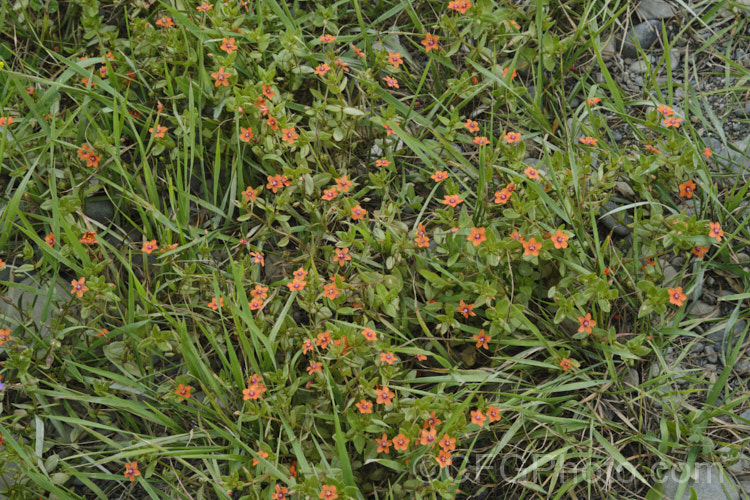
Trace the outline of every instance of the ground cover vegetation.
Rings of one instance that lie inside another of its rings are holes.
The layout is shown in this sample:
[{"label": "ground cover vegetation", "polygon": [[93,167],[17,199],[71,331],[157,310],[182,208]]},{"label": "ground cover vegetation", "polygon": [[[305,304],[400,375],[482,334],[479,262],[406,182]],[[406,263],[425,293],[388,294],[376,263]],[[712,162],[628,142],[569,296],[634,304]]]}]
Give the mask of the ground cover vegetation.
[{"label": "ground cover vegetation", "polygon": [[[676,464],[723,463],[718,447],[728,447],[736,459],[747,442],[748,421],[727,430],[723,420],[748,408],[747,380],[728,384],[744,343],[727,347],[725,365],[712,378],[699,369],[690,373],[689,408],[659,398],[659,378],[637,377],[685,337],[699,339],[690,311],[708,275],[734,282],[736,305],[724,319],[746,317],[747,273],[736,256],[750,238],[742,174],[723,171],[700,130],[720,131],[724,117],[702,111],[687,99],[675,107],[673,74],[695,72],[688,59],[636,96],[619,87],[604,61],[603,50],[632,13],[630,3],[593,0],[508,2],[458,0],[289,2],[254,0],[209,3],[72,0],[3,2],[0,18],[0,288],[0,471],[8,498],[658,498],[660,474]],[[734,34],[745,32],[746,17],[729,6],[686,10],[682,32],[728,18]],[[747,90],[748,69],[729,62],[717,72],[741,78],[736,91]],[[672,281],[665,284],[664,259],[678,256],[684,264]],[[612,138],[615,123],[636,138],[627,145]],[[632,200],[611,206],[625,187]],[[709,51],[724,30],[696,50]]]}]

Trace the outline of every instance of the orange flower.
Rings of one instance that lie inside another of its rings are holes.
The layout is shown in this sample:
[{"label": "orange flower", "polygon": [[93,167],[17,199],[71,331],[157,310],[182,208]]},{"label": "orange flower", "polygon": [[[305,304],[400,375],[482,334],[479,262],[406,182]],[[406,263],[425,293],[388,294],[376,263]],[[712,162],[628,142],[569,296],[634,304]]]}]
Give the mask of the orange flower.
[{"label": "orange flower", "polygon": [[508,144],[520,142],[521,140],[521,135],[519,132],[515,132],[511,131],[511,132],[506,133],[504,137],[505,140]]},{"label": "orange flower", "polygon": [[165,134],[166,131],[168,131],[168,127],[163,127],[157,124],[154,128],[149,128],[149,132],[153,133],[154,138],[163,138]]},{"label": "orange flower", "polygon": [[265,264],[264,260],[264,256],[262,253],[258,252],[252,252],[249,254],[252,259],[253,263],[257,263],[264,267]]},{"label": "orange flower", "polygon": [[352,44],[351,47],[353,51],[354,51],[356,55],[362,58],[365,58],[366,56],[364,52],[363,51]]},{"label": "orange flower", "polygon": [[251,384],[245,389],[243,389],[243,400],[247,401],[248,400],[255,400],[259,399],[262,393],[261,389],[260,389],[259,385],[255,384]]},{"label": "orange flower", "polygon": [[673,109],[671,107],[663,105],[664,104],[659,104],[657,108],[657,111],[661,114],[666,117],[672,116],[674,113]]},{"label": "orange flower", "polygon": [[131,482],[135,481],[136,477],[141,475],[141,473],[138,469],[138,463],[135,461],[131,462],[126,462],[125,467],[124,477],[129,478]]},{"label": "orange flower", "polygon": [[466,13],[466,12],[472,5],[470,0],[458,0],[449,2],[448,8],[454,10],[458,11],[462,15]]},{"label": "orange flower", "polygon": [[12,117],[0,117],[0,126],[6,127],[4,126],[10,125],[14,123],[14,118]]},{"label": "orange flower", "polygon": [[327,349],[329,344],[332,342],[331,335],[331,331],[325,330],[327,331],[322,332],[317,335],[316,345],[323,349]]},{"label": "orange flower", "polygon": [[287,141],[291,146],[299,136],[295,131],[295,127],[293,126],[286,128],[282,129],[282,141]]},{"label": "orange flower", "polygon": [[389,52],[388,55],[388,62],[390,62],[397,70],[399,66],[399,65],[403,64],[403,60],[399,52]]},{"label": "orange flower", "polygon": [[10,334],[11,330],[9,328],[7,329],[0,329],[0,345],[1,345],[10,340]]},{"label": "orange flower", "polygon": [[293,272],[294,280],[304,280],[308,274],[308,271],[307,271],[302,267]]},{"label": "orange flower", "polygon": [[397,356],[390,352],[385,352],[380,354],[380,361],[386,363],[392,366],[394,362],[400,360]]},{"label": "orange flower", "polygon": [[436,458],[436,460],[439,465],[441,469],[447,467],[452,464],[451,453],[445,450],[441,450]]},{"label": "orange flower", "polygon": [[448,452],[452,451],[456,449],[456,439],[451,437],[446,432],[441,439],[440,437],[439,445],[444,451]]},{"label": "orange flower", "polygon": [[89,288],[85,286],[86,278],[81,276],[78,280],[72,280],[71,283],[72,287],[71,294],[77,295],[78,298],[81,298],[83,296],[84,292],[89,291]]},{"label": "orange flower", "polygon": [[522,242],[525,251],[524,254],[525,255],[539,256],[539,249],[541,248],[541,244],[534,239],[535,238],[531,238],[527,241]]},{"label": "orange flower", "polygon": [[[264,459],[268,458],[269,454],[266,452],[262,450],[261,450],[256,453],[260,456],[260,457]],[[254,457],[253,460],[253,466],[257,466],[260,462],[259,458]]]},{"label": "orange flower", "polygon": [[175,391],[174,391],[177,395],[180,401],[183,401],[191,397],[191,393],[192,387],[189,385],[179,384]]},{"label": "orange flower", "polygon": [[578,322],[579,320],[580,326],[577,332],[585,332],[590,335],[592,332],[592,327],[596,326],[597,323],[591,318],[591,314],[587,313],[585,317],[583,316],[578,317]]},{"label": "orange flower", "polygon": [[223,38],[222,43],[220,47],[220,49],[225,51],[227,54],[231,54],[234,51],[238,50],[238,46],[235,44],[235,40],[234,38],[226,39],[228,38]]},{"label": "orange flower", "polygon": [[349,253],[349,248],[345,247],[343,248],[339,248],[334,250],[334,254],[333,261],[338,263],[342,268],[346,263],[347,261],[351,261],[353,259]]},{"label": "orange flower", "polygon": [[161,26],[165,28],[169,27],[174,26],[174,23],[170,17],[162,16],[162,17],[158,19],[155,23],[157,26]]},{"label": "orange flower", "polygon": [[587,104],[590,105],[595,105],[602,101],[601,100],[601,99],[597,97],[595,97],[587,99]]},{"label": "orange flower", "polygon": [[329,65],[326,63],[324,63],[317,66],[314,72],[314,74],[323,76],[331,69]]},{"label": "orange flower", "polygon": [[201,5],[196,7],[196,9],[200,12],[206,12],[212,8],[214,4],[210,4],[204,3]]},{"label": "orange flower", "polygon": [[716,239],[718,243],[720,242],[724,233],[719,222],[710,222],[709,225],[710,227],[709,236]]},{"label": "orange flower", "polygon": [[521,234],[516,230],[511,234],[509,236],[510,238],[523,243],[525,241],[523,235]]},{"label": "orange flower", "polygon": [[485,136],[476,136],[478,137],[474,137],[473,142],[479,146],[483,146],[489,144],[489,139]]},{"label": "orange flower", "polygon": [[303,291],[306,285],[306,282],[301,280],[294,280],[291,282],[286,284],[290,291]]},{"label": "orange flower", "polygon": [[662,123],[665,127],[666,128],[672,127],[677,128],[679,128],[682,121],[682,118],[675,117],[673,116],[669,116],[662,121]]},{"label": "orange flower", "polygon": [[[510,68],[508,67],[506,67],[503,69],[502,78],[504,78],[506,77],[508,73]],[[511,80],[517,77],[517,71],[514,67],[512,74],[511,75]]]},{"label": "orange flower", "polygon": [[385,406],[389,406],[392,404],[392,400],[395,396],[394,392],[389,390],[388,386],[381,386],[381,388],[376,391],[377,398],[376,401],[379,404],[384,404]]},{"label": "orange flower", "polygon": [[655,154],[661,154],[662,152],[660,150],[649,144],[648,143],[645,147],[647,150]]},{"label": "orange flower", "polygon": [[427,356],[423,354],[417,354],[415,355],[418,361],[425,361],[427,360]]},{"label": "orange flower", "polygon": [[432,411],[429,416],[426,420],[423,426],[423,428],[434,427],[438,426],[443,422],[436,417],[436,412]]},{"label": "orange flower", "polygon": [[687,297],[683,292],[682,287],[678,287],[674,288],[668,288],[669,299],[670,303],[680,307],[686,299]]},{"label": "orange flower", "polygon": [[389,166],[392,162],[384,158],[383,158],[376,160],[376,166],[379,167],[385,167]]},{"label": "orange flower", "polygon": [[343,175],[343,176],[339,178],[335,178],[334,181],[336,185],[335,189],[341,192],[349,192],[349,190],[353,185],[353,181],[349,180],[347,175]]},{"label": "orange flower", "polygon": [[4,262],[0,257],[0,269],[4,268],[6,266],[6,262]]},{"label": "orange flower", "polygon": [[267,179],[268,182],[266,186],[267,189],[271,189],[273,193],[277,193],[281,189],[284,187],[284,184],[282,176],[277,174],[273,176],[267,175]]},{"label": "orange flower", "polygon": [[359,410],[361,414],[371,414],[373,411],[373,405],[365,399],[361,399],[360,402],[355,405]]},{"label": "orange flower", "polygon": [[335,282],[330,284],[327,284],[323,286],[324,289],[323,296],[332,300],[336,299],[339,295],[341,291],[337,289]]},{"label": "orange flower", "polygon": [[484,329],[481,329],[479,334],[474,334],[473,337],[476,342],[476,348],[483,348],[489,350],[488,342],[491,340],[491,336],[484,333]]},{"label": "orange flower", "polygon": [[440,37],[438,36],[433,36],[431,33],[427,33],[424,40],[421,41],[421,43],[425,48],[425,52],[428,53],[432,50],[439,50],[438,41]]},{"label": "orange flower", "polygon": [[307,369],[308,374],[312,376],[314,373],[323,371],[322,370],[322,364],[318,363],[314,361],[310,361],[310,363]]},{"label": "orange flower", "polygon": [[310,351],[314,349],[314,342],[310,339],[305,339],[307,340],[303,341],[302,346],[303,354],[307,354]]},{"label": "orange flower", "polygon": [[327,34],[320,36],[319,39],[322,42],[326,43],[330,43],[336,40],[337,37],[333,36],[329,34]]},{"label": "orange flower", "polygon": [[498,409],[493,406],[490,406],[487,410],[487,415],[489,419],[490,423],[491,422],[499,421],[501,418],[501,410]]},{"label": "orange flower", "polygon": [[209,302],[208,307],[215,311],[220,307],[224,307],[224,301],[223,297],[217,299],[217,297],[213,297],[211,301]]},{"label": "orange flower", "polygon": [[277,483],[275,486],[275,490],[272,496],[272,500],[285,500],[288,498],[287,495],[288,488],[284,487],[280,487]]},{"label": "orange flower", "polygon": [[540,179],[539,171],[529,165],[524,171],[524,172],[529,178],[530,179]]},{"label": "orange flower", "polygon": [[687,182],[679,184],[679,196],[681,197],[692,198],[696,187],[696,183],[692,180],[688,180]]},{"label": "orange flower", "polygon": [[345,72],[349,72],[348,63],[344,62],[339,56],[334,62],[337,67],[341,69]]},{"label": "orange flower", "polygon": [[562,371],[566,371],[572,368],[572,362],[570,359],[566,358],[562,358],[562,359],[559,364],[559,366],[564,370]]},{"label": "orange flower", "polygon": [[435,182],[439,182],[448,178],[448,174],[447,171],[438,171],[434,173],[431,177]]},{"label": "orange flower", "polygon": [[390,76],[386,76],[382,78],[390,88],[400,88],[399,85],[398,80],[395,78]]},{"label": "orange flower", "polygon": [[579,139],[581,143],[585,144],[586,145],[596,145],[598,141],[598,139],[588,136]]},{"label": "orange flower", "polygon": [[157,240],[152,240],[150,241],[145,241],[143,244],[142,251],[150,255],[153,251],[158,250]]},{"label": "orange flower", "polygon": [[440,202],[445,205],[449,205],[452,207],[456,207],[456,206],[464,201],[465,200],[461,199],[459,195],[444,195],[444,200]]},{"label": "orange flower", "polygon": [[325,189],[323,194],[320,198],[327,201],[330,201],[337,196],[338,192],[334,189]]},{"label": "orange flower", "polygon": [[512,192],[505,188],[504,188],[500,191],[498,191],[494,193],[495,199],[495,203],[498,204],[506,204],[509,200],[511,196]]},{"label": "orange flower", "polygon": [[240,128],[240,133],[239,138],[246,143],[250,141],[250,139],[254,137],[251,126],[246,128]]},{"label": "orange flower", "polygon": [[383,124],[383,126],[386,130],[386,135],[389,136],[394,133],[394,131],[391,126],[387,124]]},{"label": "orange flower", "polygon": [[262,84],[262,93],[266,98],[271,99],[276,95],[274,91],[272,90],[272,86],[270,85]]},{"label": "orange flower", "polygon": [[321,491],[319,495],[319,499],[324,500],[334,500],[338,499],[337,488],[335,485],[327,486],[329,485],[323,485]]},{"label": "orange flower", "polygon": [[377,340],[377,333],[371,329],[369,328],[364,328],[364,329],[361,333],[367,340],[372,341]]},{"label": "orange flower", "polygon": [[226,74],[224,69],[222,66],[217,73],[211,73],[211,77],[215,79],[215,87],[218,87],[222,85],[229,86],[229,79],[231,76],[230,74]]},{"label": "orange flower", "polygon": [[278,123],[276,118],[272,116],[269,115],[268,119],[266,121],[267,125],[273,130],[278,130]]},{"label": "orange flower", "polygon": [[428,428],[423,428],[420,432],[420,444],[424,446],[428,446],[433,447],[437,439],[435,426]]},{"label": "orange flower", "polygon": [[484,423],[487,419],[487,417],[485,417],[480,409],[475,410],[471,411],[471,422],[483,427]]},{"label": "orange flower", "polygon": [[470,133],[476,133],[480,130],[477,122],[470,119],[467,119],[466,124],[465,122],[464,127],[468,129]]},{"label": "orange flower", "polygon": [[475,247],[479,246],[483,241],[486,241],[485,228],[479,227],[471,227],[469,236],[467,234],[467,240],[471,242]]},{"label": "orange flower", "polygon": [[377,451],[379,453],[383,452],[385,453],[389,453],[390,447],[393,442],[387,439],[387,434],[383,433],[381,438],[375,439],[378,446]]},{"label": "orange flower", "polygon": [[51,247],[53,247],[55,245],[56,241],[56,239],[53,233],[51,232],[46,236],[45,237],[45,243],[46,243]]},{"label": "orange flower", "polygon": [[555,234],[550,236],[550,238],[553,242],[556,249],[567,248],[568,244],[569,235],[558,229]]},{"label": "orange flower", "polygon": [[359,205],[356,206],[351,209],[351,216],[353,220],[364,220],[364,215],[366,215],[366,211]]},{"label": "orange flower", "polygon": [[700,259],[704,256],[704,254],[708,252],[709,248],[704,246],[695,246],[693,250],[693,255]]},{"label": "orange flower", "polygon": [[248,304],[250,310],[257,310],[262,309],[264,300],[257,298],[253,298]]},{"label": "orange flower", "polygon": [[709,159],[713,154],[712,150],[710,147],[706,147],[703,151],[703,154],[706,159]]},{"label": "orange flower", "polygon": [[393,440],[393,445],[395,450],[402,451],[407,451],[408,446],[410,439],[406,437],[403,433],[399,433]]},{"label": "orange flower", "polygon": [[474,304],[467,304],[462,300],[460,300],[460,303],[458,307],[457,306],[457,311],[462,314],[465,318],[469,318],[471,316],[477,316],[475,315],[477,314],[473,313]]}]

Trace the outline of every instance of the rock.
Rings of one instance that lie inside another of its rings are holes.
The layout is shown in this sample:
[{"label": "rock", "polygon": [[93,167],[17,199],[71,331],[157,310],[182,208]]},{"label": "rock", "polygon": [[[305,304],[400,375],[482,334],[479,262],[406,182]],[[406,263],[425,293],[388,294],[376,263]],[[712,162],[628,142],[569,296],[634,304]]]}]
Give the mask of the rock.
[{"label": "rock", "polygon": [[688,310],[689,314],[699,317],[709,317],[715,315],[717,312],[717,308],[706,303],[702,301],[698,301]]},{"label": "rock", "polygon": [[629,68],[629,72],[636,74],[641,74],[645,73],[649,70],[650,64],[645,61],[641,60],[637,60],[631,64]]},{"label": "rock", "polygon": [[740,415],[740,419],[746,420],[750,422],[750,409],[749,409],[747,410],[746,410]]},{"label": "rock", "polygon": [[659,38],[661,30],[662,21],[654,20],[650,20],[641,23],[635,26],[628,31],[622,44],[621,50],[623,57],[637,58],[639,53],[638,47],[645,51],[649,49]]},{"label": "rock", "polygon": [[114,220],[115,208],[111,201],[107,199],[94,199],[90,198],[85,201],[84,215],[96,221],[105,226],[107,226]]},{"label": "rock", "polygon": [[697,342],[690,348],[690,352],[693,353],[698,353],[703,352],[705,347],[703,343],[699,342]]},{"label": "rock", "polygon": [[624,374],[622,382],[624,386],[638,387],[639,385],[640,379],[638,371],[633,368],[629,368],[627,372]]},{"label": "rock", "polygon": [[736,474],[743,474],[750,473],[750,460],[741,457],[741,454],[733,453],[732,447],[724,446],[718,450],[719,453],[727,456],[726,461],[726,468],[727,470]]},{"label": "rock", "polygon": [[663,273],[665,277],[665,282],[664,280],[665,285],[670,285],[676,283],[675,278],[679,276],[679,272],[673,266],[669,265],[664,268]]},{"label": "rock", "polygon": [[679,68],[680,60],[680,52],[676,50],[672,50],[669,52],[670,56],[670,68],[673,72]]},{"label": "rock", "polygon": [[618,208],[617,204],[611,201],[606,203],[606,205],[600,209],[601,216],[599,220],[606,229],[608,231],[612,231],[614,235],[622,238],[630,235],[630,229],[626,225],[632,223],[632,220],[626,211],[620,211],[613,214],[608,213]]},{"label": "rock", "polygon": [[651,20],[666,19],[675,15],[675,8],[667,2],[662,0],[642,0],[636,9],[636,13],[644,20]]},{"label": "rock", "polygon": [[738,363],[734,366],[734,371],[739,375],[744,377],[745,376],[750,375],[750,360],[745,360]]},{"label": "rock", "polygon": [[[49,328],[51,321],[59,312],[59,304],[68,301],[71,295],[69,286],[64,286],[60,280],[51,289],[49,282],[42,282],[36,275],[29,275],[14,285],[10,286],[5,294],[5,298],[9,299],[11,305],[0,302],[3,311],[0,315],[0,327],[14,329],[19,323],[24,322],[30,317],[42,337],[47,337],[49,333]],[[45,318],[44,314],[45,306],[48,297],[52,298]],[[26,287],[31,290],[23,290],[19,287]]]},{"label": "rock", "polygon": [[708,339],[720,344],[719,348],[723,349],[726,342],[732,337],[732,346],[736,343],[740,336],[745,332],[747,325],[747,320],[739,320],[730,328],[729,322],[725,321],[717,324],[709,329],[704,336]]},{"label": "rock", "polygon": [[696,498],[703,500],[715,499],[740,500],[738,487],[733,480],[722,472],[721,468],[715,465],[706,463],[696,463],[689,479],[687,488],[681,497],[677,499],[676,494],[679,486],[681,471],[674,467],[667,472],[662,479],[663,494],[668,500],[689,500],[691,496],[691,488],[695,490]]},{"label": "rock", "polygon": [[703,368],[708,371],[714,372],[718,371],[718,368],[716,364],[707,363]]},{"label": "rock", "polygon": [[706,355],[709,362],[715,364],[718,362],[718,356],[716,352],[712,346],[706,346],[705,351]]},{"label": "rock", "polygon": [[[628,183],[622,181],[618,181],[615,185],[615,189],[623,196],[632,200],[636,199],[636,193]],[[613,132],[613,139],[617,140],[615,136]],[[623,137],[619,134],[620,139]]]}]

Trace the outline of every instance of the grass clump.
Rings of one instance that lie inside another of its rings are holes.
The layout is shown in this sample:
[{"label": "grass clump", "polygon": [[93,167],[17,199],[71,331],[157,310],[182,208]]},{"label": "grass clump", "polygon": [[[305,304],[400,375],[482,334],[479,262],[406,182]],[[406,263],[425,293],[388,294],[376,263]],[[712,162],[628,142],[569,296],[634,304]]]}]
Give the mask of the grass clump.
[{"label": "grass clump", "polygon": [[[0,117],[1,198],[0,285],[10,299],[1,306],[0,468],[11,498],[448,498],[490,495],[494,498],[632,497],[645,495],[664,466],[712,453],[712,420],[746,404],[740,390],[711,390],[706,407],[686,415],[674,406],[653,410],[656,383],[622,380],[688,330],[686,311],[704,273],[728,267],[735,241],[747,242],[746,220],[724,206],[725,192],[711,179],[712,151],[697,138],[688,115],[677,116],[669,93],[650,100],[626,95],[610,78],[600,85],[590,78],[595,69],[608,74],[597,43],[622,10],[595,2],[508,4],[483,1],[290,4],[260,0],[209,4],[76,2],[16,5],[2,14]],[[626,123],[640,141],[626,148],[610,138],[612,116]],[[685,262],[677,280],[665,286],[662,259],[679,254]],[[707,381],[695,374],[694,391]],[[571,107],[572,93],[585,98]]]}]

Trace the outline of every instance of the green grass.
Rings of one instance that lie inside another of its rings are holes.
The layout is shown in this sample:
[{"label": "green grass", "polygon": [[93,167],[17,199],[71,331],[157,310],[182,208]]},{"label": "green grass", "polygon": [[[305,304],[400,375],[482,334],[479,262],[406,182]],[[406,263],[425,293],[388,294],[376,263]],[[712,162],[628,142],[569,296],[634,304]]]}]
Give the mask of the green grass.
[{"label": "green grass", "polygon": [[[731,117],[708,103],[716,94],[741,103],[749,71],[713,47],[742,31],[747,20],[717,9],[687,8],[677,36],[684,40],[717,23],[720,27],[662,80],[647,72],[643,92],[619,86],[604,46],[630,22],[630,4],[584,0],[516,6],[481,0],[462,13],[439,1],[282,3],[269,1],[217,3],[205,13],[178,2],[143,5],[79,0],[70,4],[23,2],[0,9],[0,117],[14,118],[0,133],[0,293],[24,299],[0,303],[1,336],[0,487],[11,498],[264,498],[285,487],[289,498],[318,498],[324,486],[334,486],[340,498],[658,498],[660,474],[678,464],[685,479],[698,462],[729,463],[746,449],[749,425],[736,417],[748,407],[747,382],[732,371],[746,356],[747,328],[736,345],[721,353],[721,371],[669,371],[671,346],[685,365],[696,361],[689,349],[720,322],[747,319],[748,271],[737,259],[750,240],[744,177],[722,168],[727,159],[703,156],[706,133],[730,143],[722,125]],[[689,316],[688,307],[717,284],[734,290],[731,313],[706,321]],[[700,55],[709,52],[724,63],[723,76],[736,78],[724,88],[701,90],[683,82],[707,77]],[[440,447],[421,443],[430,417],[440,419],[436,436],[457,438],[451,466],[439,468]],[[677,283],[687,296],[682,306],[670,304],[661,260],[683,257]],[[629,238],[618,238],[601,223],[602,214],[632,217]],[[407,450],[377,451],[382,434],[409,438]],[[678,184],[695,180],[695,216],[689,216]],[[678,128],[665,127],[657,105],[673,105],[683,120]],[[334,343],[303,352],[304,341],[329,330]],[[274,131],[258,101],[266,84],[276,95],[264,103],[280,127]],[[112,217],[92,217],[91,200],[111,201]],[[499,409],[501,419],[475,424],[471,411]],[[328,201],[324,197],[344,176],[355,184]],[[681,406],[658,392],[680,381]],[[439,36],[440,49],[427,52],[421,42],[427,32]],[[390,406],[375,402],[381,385],[396,393]],[[86,144],[100,157],[89,167],[77,152]],[[726,235],[720,242],[709,236],[709,222],[719,222]],[[88,289],[80,298],[66,291],[82,276]],[[466,240],[473,228],[484,228],[486,239],[475,245]],[[268,288],[261,308],[251,305],[257,285]],[[289,182],[275,194],[266,184],[276,174]],[[514,184],[508,204],[495,203],[495,193]],[[596,323],[590,335],[577,329],[587,312]],[[231,75],[229,87],[214,85],[219,67]],[[239,49],[228,54],[220,48],[223,38],[235,38]],[[306,272],[304,288],[290,289],[299,268]],[[561,230],[570,239],[557,249],[550,236]],[[670,66],[669,49],[648,71]],[[129,481],[125,464],[136,461],[140,475]],[[623,200],[617,183],[625,182],[635,194]],[[299,138],[286,143],[282,130],[293,126]],[[94,246],[79,241],[87,230],[97,233]],[[405,61],[397,68],[386,59],[396,50]],[[464,200],[454,208],[442,203],[447,194]],[[190,385],[191,397],[179,400],[178,385]],[[364,414],[355,405],[365,398],[375,408]],[[154,240],[160,249],[146,255],[142,243]],[[479,334],[489,335],[488,350],[475,345]],[[625,382],[633,368],[641,375],[635,386]],[[245,389],[263,392],[258,399],[242,399]],[[626,141],[613,142],[614,129],[630,134]],[[357,205],[368,213],[361,221],[350,216]],[[244,199],[247,186],[260,189],[256,199]],[[464,126],[468,118],[480,123],[475,135]],[[710,247],[700,260],[691,253],[696,246]],[[163,138],[148,131],[158,125],[168,127]],[[648,376],[653,361],[663,368],[656,378]],[[239,139],[244,127],[252,127],[253,140]],[[383,352],[399,358],[392,366],[380,359]],[[400,88],[387,87],[384,76],[396,77]],[[324,76],[313,73],[324,62],[332,68]],[[505,139],[508,132],[521,132],[518,144]],[[36,301],[47,326],[31,313]],[[542,246],[538,254],[527,248],[532,238]],[[430,177],[439,170],[449,175],[438,183]],[[365,327],[377,333],[377,341],[364,338]],[[342,247],[352,259],[336,263]],[[599,140],[595,145],[580,144],[585,135]],[[176,26],[155,25],[165,15]],[[526,174],[533,162],[539,180]],[[249,385],[256,373],[264,385]]]}]

